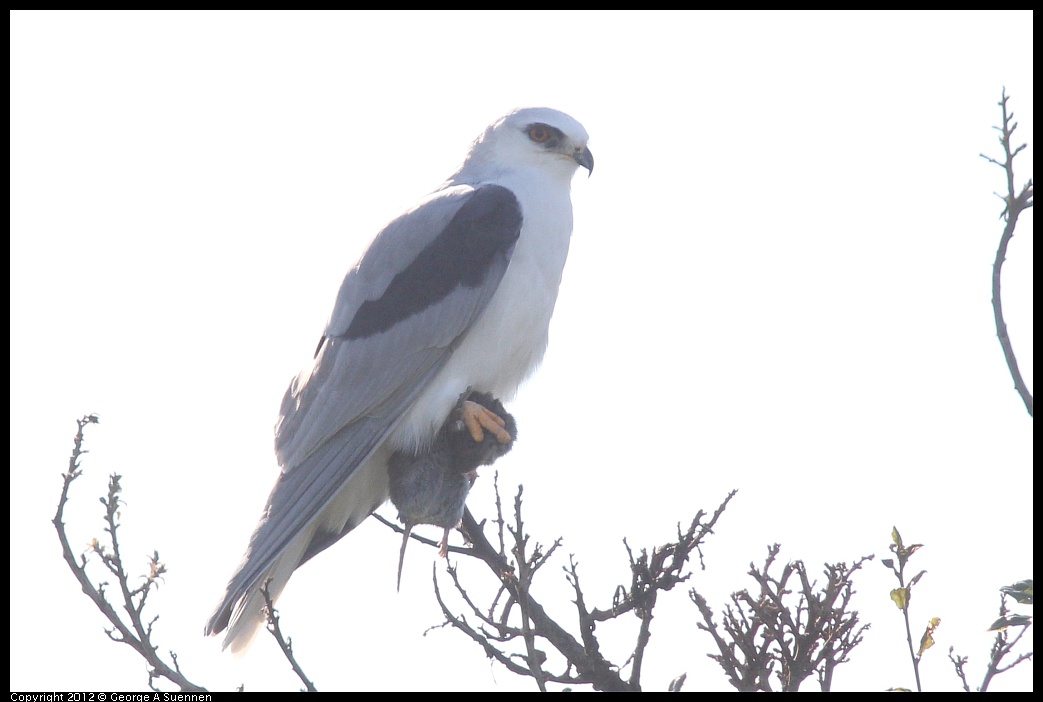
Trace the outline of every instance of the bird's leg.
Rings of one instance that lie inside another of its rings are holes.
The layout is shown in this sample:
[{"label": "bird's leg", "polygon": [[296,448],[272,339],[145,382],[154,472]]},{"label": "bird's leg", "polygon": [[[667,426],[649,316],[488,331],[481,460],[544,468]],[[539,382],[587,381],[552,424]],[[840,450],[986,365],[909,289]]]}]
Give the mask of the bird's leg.
[{"label": "bird's leg", "polygon": [[472,401],[466,400],[461,403],[461,416],[473,440],[477,443],[481,443],[484,439],[484,431],[488,431],[493,434],[500,443],[505,444],[512,442],[511,434],[504,429],[506,423],[504,419],[482,405]]}]

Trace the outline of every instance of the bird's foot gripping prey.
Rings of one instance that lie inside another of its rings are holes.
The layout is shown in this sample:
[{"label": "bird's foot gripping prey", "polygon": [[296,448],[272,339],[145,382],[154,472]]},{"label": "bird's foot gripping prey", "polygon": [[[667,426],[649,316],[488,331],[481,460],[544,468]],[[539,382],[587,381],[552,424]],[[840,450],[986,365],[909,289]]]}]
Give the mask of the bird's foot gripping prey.
[{"label": "bird's foot gripping prey", "polygon": [[480,443],[484,441],[486,432],[490,432],[497,441],[502,444],[508,444],[515,438],[510,430],[506,428],[506,421],[498,414],[476,400],[468,399],[463,399],[457,407],[455,421],[463,424],[467,429],[474,442]]},{"label": "bird's foot gripping prey", "polygon": [[[420,524],[430,524],[444,528],[439,555],[445,557],[448,552],[448,540],[451,529],[459,527],[464,511],[466,498],[477,476],[477,467],[491,464],[510,450],[517,435],[516,422],[500,402],[487,393],[470,393],[461,398],[429,448],[416,455],[413,451],[396,451],[389,460],[389,483],[390,499],[398,510],[398,517],[405,525],[399,559],[397,583],[400,584],[405,551],[413,527]],[[476,438],[470,418],[477,414],[485,418],[499,433],[483,432]]]},{"label": "bird's foot gripping prey", "polygon": [[[431,447],[462,394],[473,391],[508,401],[542,359],[572,232],[571,180],[580,166],[594,170],[585,128],[567,114],[549,108],[523,108],[509,113],[486,128],[472,144],[459,168],[432,193],[384,227],[345,277],[312,363],[289,384],[275,429],[275,454],[281,470],[245,553],[204,630],[212,636],[225,631],[224,646],[243,651],[264,622],[262,585],[277,598],[295,569],[345,536],[389,497],[389,462],[398,451],[418,457]],[[494,423],[478,414],[467,433],[500,435]],[[367,193],[351,193],[352,200],[364,199]]]}]

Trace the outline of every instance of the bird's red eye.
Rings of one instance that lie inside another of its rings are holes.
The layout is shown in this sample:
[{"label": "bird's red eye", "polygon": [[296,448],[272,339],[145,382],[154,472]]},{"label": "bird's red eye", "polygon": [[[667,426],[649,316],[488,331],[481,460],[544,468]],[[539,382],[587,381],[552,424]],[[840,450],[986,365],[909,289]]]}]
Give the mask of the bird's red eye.
[{"label": "bird's red eye", "polygon": [[528,134],[529,138],[533,141],[541,144],[547,142],[551,136],[551,132],[547,127],[540,125],[530,127]]}]

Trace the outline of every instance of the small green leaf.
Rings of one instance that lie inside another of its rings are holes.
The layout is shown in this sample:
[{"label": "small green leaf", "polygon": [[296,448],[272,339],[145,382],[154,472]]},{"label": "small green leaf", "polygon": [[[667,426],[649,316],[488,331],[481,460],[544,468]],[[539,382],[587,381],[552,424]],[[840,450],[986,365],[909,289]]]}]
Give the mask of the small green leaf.
[{"label": "small green leaf", "polygon": [[937,629],[941,621],[939,617],[933,617],[929,622],[922,636],[917,657],[921,657],[924,652],[935,644],[933,634]]},{"label": "small green leaf", "polygon": [[907,588],[897,588],[890,591],[890,596],[900,610],[905,611],[908,605],[909,596],[909,592]]},{"label": "small green leaf", "polygon": [[881,562],[884,566],[894,570],[894,564],[893,559],[883,559]]},{"label": "small green leaf", "polygon": [[896,527],[893,527],[891,535],[893,542],[897,547],[898,549],[902,549],[902,540],[899,532]]},{"label": "small green leaf", "polygon": [[1032,620],[1031,616],[1019,615],[1008,615],[998,619],[989,627],[988,631],[1001,631],[1010,626],[1028,626]]},{"label": "small green leaf", "polygon": [[1029,579],[1019,581],[1013,585],[1001,587],[1000,591],[1012,597],[1020,604],[1033,604],[1033,579]]}]

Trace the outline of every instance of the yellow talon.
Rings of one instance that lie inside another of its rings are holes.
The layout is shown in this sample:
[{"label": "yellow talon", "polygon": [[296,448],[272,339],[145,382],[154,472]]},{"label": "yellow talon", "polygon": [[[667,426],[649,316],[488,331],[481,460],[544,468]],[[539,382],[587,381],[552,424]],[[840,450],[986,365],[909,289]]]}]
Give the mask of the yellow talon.
[{"label": "yellow talon", "polygon": [[461,408],[461,416],[466,425],[473,440],[477,443],[484,441],[484,430],[492,433],[500,443],[505,444],[512,442],[511,434],[504,429],[506,422],[496,414],[480,404],[470,401],[463,401]]}]

